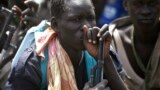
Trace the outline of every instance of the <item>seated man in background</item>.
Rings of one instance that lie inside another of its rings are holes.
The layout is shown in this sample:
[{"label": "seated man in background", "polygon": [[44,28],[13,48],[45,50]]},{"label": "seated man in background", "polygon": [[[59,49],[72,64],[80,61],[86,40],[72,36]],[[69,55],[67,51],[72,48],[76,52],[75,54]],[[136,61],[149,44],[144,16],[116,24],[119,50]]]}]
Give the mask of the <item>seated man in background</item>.
[{"label": "seated man in background", "polygon": [[125,79],[125,81],[127,85],[130,90],[160,90],[160,23],[159,19],[160,13],[160,0],[124,0],[124,6],[127,11],[128,11],[129,17],[124,17],[113,21],[112,25],[116,24],[117,28],[113,32],[113,45],[118,53],[119,56],[123,66],[126,71],[127,75]]}]

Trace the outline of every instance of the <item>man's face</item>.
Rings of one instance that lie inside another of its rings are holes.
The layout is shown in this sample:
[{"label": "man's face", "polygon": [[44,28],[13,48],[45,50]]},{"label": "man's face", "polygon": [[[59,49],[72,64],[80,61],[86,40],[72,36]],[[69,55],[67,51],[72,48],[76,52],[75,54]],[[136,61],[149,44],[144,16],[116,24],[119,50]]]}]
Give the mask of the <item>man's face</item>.
[{"label": "man's face", "polygon": [[146,26],[151,25],[151,26],[156,24],[158,23],[158,19],[160,15],[160,0],[126,0],[127,4],[127,7],[126,7],[130,16],[131,16],[133,23],[134,23],[140,26],[142,25]]},{"label": "man's face", "polygon": [[60,41],[63,45],[67,45],[67,47],[70,47],[78,50],[81,49],[81,50],[84,49],[83,40],[83,34],[82,27],[85,25],[89,26],[87,27],[92,27],[96,25],[94,9],[91,4],[90,0],[70,0],[67,4],[68,9],[62,14],[61,19],[60,17],[57,21],[57,28],[55,28],[59,31],[59,35]]}]

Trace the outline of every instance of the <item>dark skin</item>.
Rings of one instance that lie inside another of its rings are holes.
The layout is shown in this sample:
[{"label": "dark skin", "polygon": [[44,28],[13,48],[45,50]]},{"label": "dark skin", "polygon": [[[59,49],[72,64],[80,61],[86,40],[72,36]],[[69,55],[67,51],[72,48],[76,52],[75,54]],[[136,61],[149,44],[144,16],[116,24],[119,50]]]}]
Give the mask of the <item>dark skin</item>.
[{"label": "dark skin", "polygon": [[[124,3],[125,8],[128,12],[128,13],[131,18],[131,20],[134,26],[134,32],[135,32],[134,36],[134,40],[135,48],[137,53],[141,59],[145,67],[147,67],[148,62],[154,48],[155,44],[157,40],[160,29],[160,24],[159,20],[160,12],[160,0],[125,0]],[[128,58],[131,65],[135,71],[140,77],[145,78],[145,73],[141,71],[141,70],[137,64],[135,60],[135,58],[132,50],[131,43],[130,41],[126,40],[126,38],[130,40],[131,40],[131,30],[127,30],[129,31],[119,31],[122,39],[123,44],[127,53]]]},{"label": "dark skin", "polygon": [[[107,30],[108,30],[108,25],[106,25],[100,29],[102,30],[100,31],[99,32],[100,28],[96,27],[95,15],[93,6],[92,5],[90,0],[70,0],[70,1],[66,3],[68,9],[56,18],[53,16],[52,15],[51,25],[54,30],[58,33],[58,37],[60,41],[61,44],[68,54],[73,64],[74,68],[78,65],[80,58],[81,60],[82,50],[86,50],[91,54],[89,55],[93,56],[96,60],[98,56],[98,42],[99,40],[103,40],[105,44],[104,46],[105,52],[105,64],[104,66],[106,75],[112,90],[126,90],[126,89],[116,70],[110,57],[109,56],[109,49],[111,41],[111,36]],[[105,86],[103,82],[103,85],[100,85],[93,89],[104,90]],[[85,90],[94,90],[92,89],[86,89],[85,87]]]}]

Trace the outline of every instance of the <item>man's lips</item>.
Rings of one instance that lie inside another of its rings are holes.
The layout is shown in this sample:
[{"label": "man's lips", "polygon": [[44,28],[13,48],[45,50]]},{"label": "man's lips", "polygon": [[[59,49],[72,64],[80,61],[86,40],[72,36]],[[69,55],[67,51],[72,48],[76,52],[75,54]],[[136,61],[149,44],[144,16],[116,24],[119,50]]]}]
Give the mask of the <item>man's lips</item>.
[{"label": "man's lips", "polygon": [[139,19],[140,22],[148,23],[153,21],[153,19]]}]

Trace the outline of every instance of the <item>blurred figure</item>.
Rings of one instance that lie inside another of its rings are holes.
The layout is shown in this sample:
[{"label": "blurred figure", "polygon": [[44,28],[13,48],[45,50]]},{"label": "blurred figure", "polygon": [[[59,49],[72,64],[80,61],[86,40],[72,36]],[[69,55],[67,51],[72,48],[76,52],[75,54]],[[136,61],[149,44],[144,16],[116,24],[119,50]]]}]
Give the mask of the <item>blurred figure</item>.
[{"label": "blurred figure", "polygon": [[[11,7],[13,8],[11,9],[10,10],[8,5],[12,4],[10,3],[12,2],[8,3],[10,2],[6,0],[1,0],[0,3],[0,7],[2,7],[4,8],[1,8],[0,13],[0,25],[1,29],[0,31],[2,31],[3,28],[3,35],[2,32],[1,33],[0,50],[0,88],[1,90],[4,86],[6,81],[7,81],[7,77],[10,70],[12,59],[13,58],[16,51],[16,48],[12,48],[12,46],[10,45],[12,45],[18,48],[18,46],[16,46],[20,43],[18,42],[20,37],[19,34],[19,32],[14,33],[15,29],[17,28],[16,32],[17,30],[18,32],[18,28],[17,27],[19,23],[21,18],[20,19],[21,15],[21,11],[20,13],[21,10],[17,10],[17,9],[20,9],[15,6]],[[24,4],[19,3],[17,3],[23,6],[20,8],[26,7],[27,7],[27,5],[23,3]],[[13,39],[11,42],[11,38],[12,39],[14,38],[16,39],[13,42]],[[13,28],[11,29],[12,25],[14,28],[13,30]],[[11,14],[11,18],[9,18],[10,16]],[[8,33],[8,34],[5,33],[9,32]],[[5,23],[8,22],[7,24]],[[12,43],[15,42],[14,44]],[[5,25],[5,29],[4,27]],[[12,36],[11,34],[12,32]],[[18,38],[16,38],[14,37],[16,37]],[[13,53],[12,51],[13,49]],[[17,11],[19,12],[16,12]]]},{"label": "blurred figure", "polygon": [[[41,21],[45,19],[46,20],[50,20],[50,5],[51,7],[50,3],[51,5],[50,0],[35,0],[38,4],[39,2],[39,8],[37,12],[37,14],[39,18],[40,22]],[[41,1],[41,2],[40,3],[40,1]]]},{"label": "blurred figure", "polygon": [[[124,8],[123,7],[123,0],[102,0],[106,2],[104,2],[105,4],[103,10],[101,13],[101,14],[98,19],[97,22],[98,25],[101,26],[107,23],[108,24],[115,19],[123,16],[127,14]],[[96,8],[95,10],[97,10]]]},{"label": "blurred figure", "polygon": [[[6,80],[7,82],[7,78],[10,68],[11,62],[10,62],[5,65],[3,66],[5,67],[0,68],[0,90],[2,90],[3,86],[4,87]],[[2,11],[2,7],[8,8],[8,1],[6,0],[0,0],[0,33],[2,33],[2,31],[5,21],[7,17],[8,16],[6,12]],[[7,36],[6,32],[4,36],[3,34],[3,37],[1,37],[2,42],[1,40],[0,43],[0,55],[3,48],[5,39],[6,41]],[[0,58],[0,62],[1,64],[1,59],[3,58]]]}]

